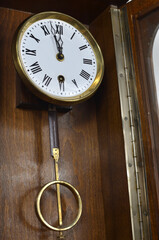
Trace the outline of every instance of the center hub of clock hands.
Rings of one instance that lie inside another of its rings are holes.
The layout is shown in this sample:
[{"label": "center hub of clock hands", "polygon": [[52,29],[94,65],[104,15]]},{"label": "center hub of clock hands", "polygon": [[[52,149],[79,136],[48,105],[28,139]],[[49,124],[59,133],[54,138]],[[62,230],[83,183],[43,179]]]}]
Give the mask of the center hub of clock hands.
[{"label": "center hub of clock hands", "polygon": [[51,32],[53,34],[55,41],[58,52],[58,55],[57,53],[56,57],[58,61],[63,61],[64,59],[63,50],[63,46],[62,48],[63,44],[63,41],[61,37],[62,33],[62,29],[60,25],[56,25],[56,31],[54,28],[50,20]]},{"label": "center hub of clock hands", "polygon": [[58,78],[59,82],[63,83],[65,80],[64,76],[63,75],[59,75]]},{"label": "center hub of clock hands", "polygon": [[56,56],[57,60],[59,61],[63,61],[64,59],[64,55],[62,53],[58,53]]}]

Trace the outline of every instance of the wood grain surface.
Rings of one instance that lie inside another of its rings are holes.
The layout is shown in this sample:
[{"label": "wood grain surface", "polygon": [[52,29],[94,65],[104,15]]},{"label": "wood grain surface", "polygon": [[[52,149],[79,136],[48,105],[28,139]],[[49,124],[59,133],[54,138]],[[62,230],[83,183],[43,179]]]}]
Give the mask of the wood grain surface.
[{"label": "wood grain surface", "polygon": [[123,5],[128,1],[126,0],[81,0],[77,2],[78,1],[68,0],[62,0],[58,1],[54,0],[43,0],[35,1],[29,0],[25,1],[17,0],[1,0],[0,2],[0,6],[24,11],[38,13],[38,12],[47,11],[55,11],[64,13],[76,18],[86,24],[88,24],[94,20],[100,13],[104,11],[104,9],[110,5],[111,4],[119,6]]},{"label": "wood grain surface", "polygon": [[97,121],[99,140],[99,148],[102,170],[101,174],[102,180],[102,186],[104,202],[106,234],[106,239],[114,240],[115,239],[127,239],[131,240],[132,238],[130,214],[130,210],[128,192],[124,146],[122,127],[121,111],[120,106],[118,83],[114,44],[111,19],[110,9],[108,8],[90,25],[90,29],[97,40],[100,46],[104,56],[105,66],[105,75],[104,80],[96,96],[97,108]]},{"label": "wood grain surface", "polygon": [[152,51],[153,41],[159,22],[159,0],[148,0],[136,1],[137,0],[130,2],[127,6],[130,30],[134,61],[135,65],[135,69],[137,92],[140,112],[142,133],[144,150],[144,154],[146,166],[147,181],[148,187],[148,194],[150,210],[152,237],[154,239],[159,239],[159,172],[159,137],[158,110],[158,106],[156,98],[156,91],[154,81],[153,69],[152,62]]},{"label": "wood grain surface", "polygon": [[[9,9],[0,8],[0,50],[1,54],[0,61],[0,107],[1,111],[0,116],[0,240],[28,240],[32,239],[37,240],[46,240],[56,239],[57,234],[47,229],[41,223],[36,215],[35,206],[35,200],[39,191],[43,185],[54,179],[54,168],[52,159],[50,155],[48,117],[47,111],[23,109],[16,108],[16,77],[14,66],[11,53],[11,45],[14,33],[19,24],[31,14]],[[60,179],[67,181],[77,188],[83,200],[83,213],[80,221],[74,228],[66,233],[66,239],[82,240],[89,240],[106,239],[105,230],[105,226],[104,209],[101,179],[101,172],[97,126],[95,102],[95,98],[73,107],[73,110],[65,114],[59,114],[58,119],[60,145],[61,153],[59,170],[60,172]],[[42,201],[42,210],[44,215],[50,223],[56,224],[57,218],[55,197],[51,188],[45,195]],[[64,224],[68,223],[67,219],[71,220],[77,210],[75,201],[71,200],[71,194],[66,190],[62,188],[62,195]]]}]

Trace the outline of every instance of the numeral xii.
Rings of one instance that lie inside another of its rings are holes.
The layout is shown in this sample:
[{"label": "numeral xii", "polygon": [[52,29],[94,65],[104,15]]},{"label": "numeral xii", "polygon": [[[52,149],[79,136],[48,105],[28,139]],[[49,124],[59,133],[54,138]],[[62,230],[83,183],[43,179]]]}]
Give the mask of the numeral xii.
[{"label": "numeral xii", "polygon": [[56,24],[56,33],[61,34],[59,35],[63,35],[63,26],[59,25]]}]

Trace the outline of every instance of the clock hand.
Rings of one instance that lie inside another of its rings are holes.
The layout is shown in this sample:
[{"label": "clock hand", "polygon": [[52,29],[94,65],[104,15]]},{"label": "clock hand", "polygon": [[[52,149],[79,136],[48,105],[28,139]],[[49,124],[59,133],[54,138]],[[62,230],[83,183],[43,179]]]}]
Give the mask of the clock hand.
[{"label": "clock hand", "polygon": [[52,25],[51,20],[50,22],[51,28],[51,32],[53,35],[56,43],[57,49],[58,51],[59,45],[59,44],[56,37],[56,32],[53,26]]},{"label": "clock hand", "polygon": [[65,89],[64,85],[65,79],[63,75],[59,75],[58,78],[59,83],[60,91],[63,91],[64,93]]},{"label": "clock hand", "polygon": [[62,52],[63,47],[62,49],[63,42],[61,36],[63,33],[63,27],[60,25],[56,25],[56,34],[58,34],[58,41],[57,39],[58,43],[58,47],[59,53],[63,53]]},{"label": "clock hand", "polygon": [[[63,42],[61,37],[62,31],[61,26],[58,26],[57,25],[57,30],[55,31],[54,27],[53,27],[51,22],[50,21],[51,29],[51,33],[53,34],[56,44],[58,52],[58,54],[56,56],[59,61],[63,61],[64,59],[63,50],[63,46],[62,48]],[[57,32],[58,34],[58,40],[57,37]],[[58,28],[59,27],[59,30]]]},{"label": "clock hand", "polygon": [[58,50],[61,55],[62,53],[63,47],[62,49],[63,42],[61,38],[60,37],[57,41],[57,38],[55,34],[54,37],[56,44]]}]

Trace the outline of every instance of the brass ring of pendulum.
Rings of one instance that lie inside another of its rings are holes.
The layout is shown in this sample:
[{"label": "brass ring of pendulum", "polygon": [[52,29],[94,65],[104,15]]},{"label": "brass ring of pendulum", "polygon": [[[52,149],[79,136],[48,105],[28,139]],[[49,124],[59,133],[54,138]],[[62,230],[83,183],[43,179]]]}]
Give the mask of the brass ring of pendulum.
[{"label": "brass ring of pendulum", "polygon": [[[65,231],[70,229],[77,223],[80,218],[82,211],[82,201],[80,196],[77,190],[70,184],[64,181],[57,180],[59,181],[53,181],[46,184],[40,191],[37,198],[36,204],[38,216],[45,226],[52,230],[57,231]],[[56,184],[62,185],[68,188],[74,193],[77,198],[78,204],[78,213],[74,221],[68,226],[63,228],[55,227],[51,225],[47,222],[46,221],[43,216],[41,210],[40,204],[42,195],[47,188],[54,184],[58,185]]]}]

